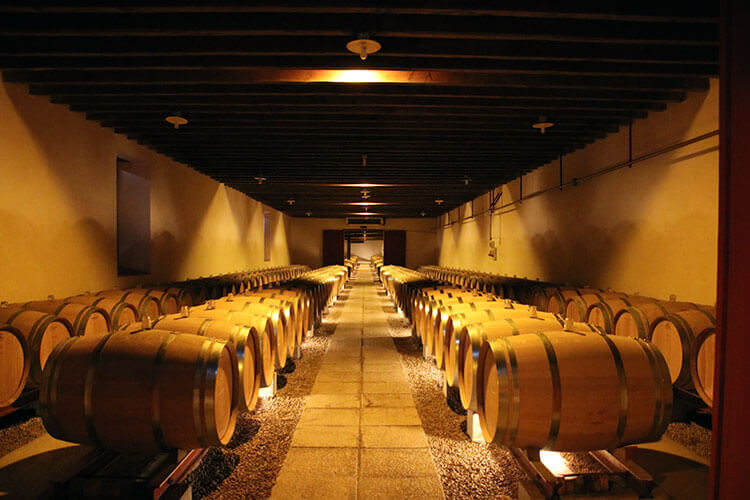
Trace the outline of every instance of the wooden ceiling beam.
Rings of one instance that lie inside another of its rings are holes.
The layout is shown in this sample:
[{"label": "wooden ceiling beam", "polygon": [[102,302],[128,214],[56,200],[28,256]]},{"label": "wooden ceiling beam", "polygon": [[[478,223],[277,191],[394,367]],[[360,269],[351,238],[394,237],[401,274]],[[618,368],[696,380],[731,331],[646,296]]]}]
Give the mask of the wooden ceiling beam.
[{"label": "wooden ceiling beam", "polygon": [[[349,40],[349,36],[315,37],[301,44],[298,37],[273,36],[246,36],[224,37],[188,36],[159,37],[139,36],[118,37],[114,36],[95,38],[85,37],[26,36],[19,34],[12,36],[0,36],[0,56],[152,56],[340,56],[346,54],[345,45]],[[693,63],[716,64],[718,60],[718,46],[642,45],[625,45],[621,43],[582,43],[578,42],[519,40],[484,40],[480,46],[473,40],[453,40],[402,38],[389,37],[381,40],[385,47],[376,58],[429,58],[440,57],[507,60],[528,59],[542,61],[584,61],[674,64]]]},{"label": "wooden ceiling beam", "polygon": [[378,2],[377,7],[364,0],[350,0],[343,4],[339,2],[318,2],[314,5],[303,1],[275,0],[271,2],[250,4],[240,0],[216,0],[209,2],[186,2],[179,0],[131,0],[126,4],[109,5],[98,0],[59,0],[55,2],[47,2],[39,0],[28,0],[21,3],[0,5],[0,13],[67,13],[95,12],[108,13],[212,13],[216,12],[235,13],[250,13],[271,12],[293,14],[326,14],[337,13],[360,14],[411,14],[457,16],[486,16],[602,20],[621,20],[645,22],[717,23],[718,7],[714,2],[688,2],[673,0],[666,0],[659,2],[611,3],[589,0],[578,1],[574,3],[558,2],[551,3],[544,0],[516,0],[499,4],[488,1],[458,1],[448,2],[412,1],[408,2],[389,0]]},{"label": "wooden ceiling beam", "polygon": [[[66,13],[7,13],[0,17],[0,35],[106,36],[124,36],[143,35],[158,36],[193,35],[234,36],[259,35],[316,36],[351,36],[363,23],[362,14],[337,12],[293,15],[286,13],[193,12],[189,13],[167,12],[143,14],[125,11],[116,13],[92,13],[88,12]],[[386,37],[489,40],[542,40],[639,44],[661,44],[718,45],[718,24],[710,22],[649,22],[577,19],[470,16],[453,16],[379,13],[365,19],[369,31],[378,37]]]},{"label": "wooden ceiling beam", "polygon": [[[636,77],[664,76],[685,78],[718,77],[718,63],[694,63],[666,64],[662,62],[648,63],[585,61],[517,60],[500,60],[480,58],[430,57],[373,57],[367,61],[367,70],[465,71],[475,73],[515,73],[571,75],[606,76],[618,75]],[[119,70],[125,68],[134,71],[170,69],[187,71],[195,69],[214,68],[225,70],[237,69],[242,70],[267,67],[288,68],[308,67],[345,70],[353,67],[352,55],[339,54],[334,56],[282,56],[278,55],[260,56],[228,56],[224,55],[178,56],[72,56],[64,55],[42,56],[0,56],[0,66],[9,69],[44,71],[61,69],[70,70]]]},{"label": "wooden ceiling beam", "polygon": [[[338,70],[318,69],[288,69],[265,68],[255,69],[130,70],[126,69],[112,70],[96,70],[92,69],[74,70],[61,69],[53,70],[9,70],[2,73],[7,81],[40,84],[74,83],[79,85],[122,84],[141,85],[164,84],[192,84],[232,83],[239,84],[292,82],[303,83],[345,81],[350,74]],[[575,72],[570,74],[496,73],[485,73],[465,71],[400,71],[396,70],[353,75],[357,78],[377,79],[382,82],[448,86],[493,87],[501,86],[541,88],[589,88],[600,89],[680,91],[692,90],[699,91],[708,90],[708,78],[606,76],[601,74],[595,78]],[[350,66],[358,70],[356,63],[353,59]]]},{"label": "wooden ceiling beam", "polygon": [[32,85],[29,90],[32,94],[52,96],[53,102],[62,103],[101,102],[134,102],[140,99],[149,100],[208,98],[236,98],[258,96],[367,96],[457,98],[513,99],[576,99],[628,101],[683,101],[686,97],[685,91],[627,90],[560,88],[552,92],[545,88],[511,87],[459,87],[406,84],[362,84],[312,83],[308,84],[277,83],[273,84],[209,84],[163,85],[155,84],[150,86],[132,85],[82,85],[72,84],[50,85]]}]

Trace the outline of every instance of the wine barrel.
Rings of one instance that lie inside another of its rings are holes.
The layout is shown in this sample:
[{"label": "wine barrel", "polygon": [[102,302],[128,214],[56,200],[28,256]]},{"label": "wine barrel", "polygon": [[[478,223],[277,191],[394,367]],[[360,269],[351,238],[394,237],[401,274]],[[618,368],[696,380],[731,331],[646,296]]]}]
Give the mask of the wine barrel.
[{"label": "wine barrel", "polygon": [[127,325],[137,322],[140,318],[137,308],[131,304],[95,295],[90,295],[86,294],[66,298],[65,301],[69,303],[74,303],[94,306],[105,310],[109,315],[111,323],[111,329],[116,330],[120,329]]},{"label": "wine barrel", "polygon": [[561,288],[559,289],[554,289],[547,294],[548,299],[543,310],[547,312],[564,315],[566,311],[566,303],[572,298],[580,295],[578,289],[574,288]]},{"label": "wine barrel", "polygon": [[650,342],[657,346],[663,355],[668,367],[673,384],[678,387],[691,388],[692,384],[690,369],[690,355],[696,336],[705,329],[715,326],[715,320],[710,314],[701,309],[694,308],[667,315],[656,320],[650,329],[649,338]]},{"label": "wine barrel", "polygon": [[[283,346],[287,351],[287,357],[293,353],[294,348],[297,344],[296,340],[295,323],[296,319],[294,311],[289,304],[278,305],[271,303],[262,303],[251,300],[244,300],[240,301],[233,298],[229,301],[218,300],[210,303],[218,309],[223,309],[250,314],[261,315],[273,315],[274,318],[278,318],[278,322],[280,326],[278,330],[284,339]],[[282,348],[280,344],[278,348]]]},{"label": "wine barrel", "polygon": [[459,365],[458,361],[460,342],[460,334],[464,326],[476,323],[485,323],[510,318],[535,318],[542,317],[550,319],[554,318],[558,324],[565,325],[561,316],[543,312],[537,312],[533,306],[514,304],[512,308],[500,307],[495,304],[482,304],[479,310],[451,315],[446,321],[442,335],[443,341],[443,360],[446,380],[450,386],[455,386],[458,382],[458,373]]},{"label": "wine barrel", "polygon": [[270,297],[261,293],[242,296],[237,298],[245,300],[249,308],[255,305],[269,306],[274,306],[283,310],[288,322],[288,351],[289,357],[293,355],[295,347],[302,343],[304,322],[302,319],[303,312],[298,300],[291,297],[283,298]]},{"label": "wine barrel", "polygon": [[[560,315],[539,315],[535,318],[508,318],[480,323],[469,324],[460,329],[456,371],[458,376],[459,395],[464,408],[476,410],[477,393],[475,389],[477,362],[483,342],[496,338],[540,331],[553,331],[566,327],[566,322]],[[592,330],[589,325],[567,321],[570,331],[587,332]]]},{"label": "wine barrel", "polygon": [[149,296],[156,298],[159,303],[159,307],[162,314],[172,314],[177,313],[180,309],[180,303],[176,295],[166,290],[155,288],[134,288],[128,290],[138,294]]},{"label": "wine barrel", "polygon": [[601,327],[605,333],[611,334],[615,334],[615,318],[617,314],[631,306],[628,300],[620,298],[614,299],[604,299],[598,302],[591,304],[588,309],[586,314],[585,321],[589,323]]},{"label": "wine barrel", "polygon": [[24,388],[29,374],[30,364],[30,353],[26,339],[21,331],[7,324],[0,324],[0,408],[11,405],[19,396]]},{"label": "wine barrel", "polygon": [[135,333],[117,332],[101,337],[74,337],[59,345],[52,354],[40,390],[40,411],[46,430],[55,438],[116,450],[150,453],[175,449],[185,450],[227,444],[234,432],[239,394],[237,363],[234,348],[219,340],[187,334],[180,335],[158,330],[149,330]]},{"label": "wine barrel", "polygon": [[[238,325],[219,320],[204,318],[184,316],[180,314],[161,317],[152,321],[150,325],[145,322],[149,329],[156,329],[178,333],[191,334],[219,339],[226,342],[235,349],[237,357],[240,394],[239,398],[241,411],[254,409],[257,400],[264,363],[273,367],[270,348],[267,337],[263,343],[255,327],[251,326]],[[135,332],[144,328],[132,325],[126,331]]]},{"label": "wine barrel", "polygon": [[26,339],[29,351],[29,375],[27,385],[37,388],[42,379],[42,372],[53,349],[59,344],[73,335],[73,328],[68,320],[42,312],[25,310],[17,305],[16,307],[0,307],[0,323],[8,324],[21,332]]},{"label": "wine barrel", "polygon": [[707,328],[700,333],[695,339],[690,358],[690,364],[692,381],[697,393],[710,408],[713,406],[714,380],[715,354],[715,328]]},{"label": "wine barrel", "polygon": [[265,314],[258,314],[233,311],[226,309],[214,308],[208,304],[201,306],[196,306],[188,309],[189,316],[193,316],[205,318],[223,320],[230,323],[251,326],[255,326],[258,331],[262,330],[268,332],[276,369],[285,366],[288,355],[285,328],[278,309],[263,312]]},{"label": "wine barrel", "polygon": [[434,325],[437,320],[438,311],[441,306],[485,300],[490,301],[495,297],[481,294],[475,292],[456,292],[444,297],[440,296],[431,297],[426,303],[423,311],[421,327],[421,335],[422,341],[427,345],[429,354],[434,354],[434,339],[430,334],[432,331],[429,325]]},{"label": "wine barrel", "polygon": [[549,331],[495,339],[482,345],[477,368],[477,408],[484,438],[487,442],[521,448],[530,447],[559,451],[577,451],[609,449],[631,444],[658,440],[666,429],[671,417],[672,391],[667,367],[657,348],[639,339],[597,334],[582,334],[560,331]]},{"label": "wine barrel", "polygon": [[602,293],[590,293],[573,297],[567,302],[566,308],[565,317],[573,319],[575,321],[585,321],[589,307],[594,304],[603,300],[614,299],[621,299],[625,294],[604,292]]},{"label": "wine barrel", "polygon": [[97,295],[115,300],[132,304],[136,307],[141,318],[147,318],[145,317],[155,318],[163,314],[158,300],[154,297],[129,291],[117,290],[111,290],[107,291],[102,291],[96,294]]},{"label": "wine barrel", "polygon": [[74,335],[82,336],[87,335],[103,335],[107,333],[111,330],[111,324],[110,317],[107,311],[99,307],[67,302],[60,300],[49,300],[43,301],[30,302],[23,305],[24,309],[44,312],[64,318],[70,322],[73,328]]},{"label": "wine barrel", "polygon": [[312,324],[309,307],[310,303],[310,299],[304,291],[300,290],[267,289],[266,290],[249,293],[243,296],[252,297],[260,297],[259,301],[262,303],[272,300],[281,302],[284,301],[290,302],[296,310],[295,314],[297,319],[297,334],[300,342],[305,333],[311,328]]},{"label": "wine barrel", "polygon": [[[626,336],[644,339],[648,339],[650,330],[654,322],[664,316],[672,312],[677,312],[685,309],[680,309],[671,311],[664,307],[662,302],[656,301],[648,302],[634,303],[630,306],[617,312],[614,317],[615,325],[614,334],[621,336]],[[688,307],[688,309],[693,309],[693,307]]]},{"label": "wine barrel", "polygon": [[445,350],[445,340],[447,322],[455,315],[475,312],[488,309],[497,310],[512,310],[516,308],[523,311],[527,314],[530,307],[514,303],[510,299],[498,300],[488,297],[467,302],[447,304],[438,307],[433,316],[433,321],[427,324],[427,331],[426,335],[434,347],[432,349],[438,361],[438,366],[442,369],[444,362],[443,357]]}]

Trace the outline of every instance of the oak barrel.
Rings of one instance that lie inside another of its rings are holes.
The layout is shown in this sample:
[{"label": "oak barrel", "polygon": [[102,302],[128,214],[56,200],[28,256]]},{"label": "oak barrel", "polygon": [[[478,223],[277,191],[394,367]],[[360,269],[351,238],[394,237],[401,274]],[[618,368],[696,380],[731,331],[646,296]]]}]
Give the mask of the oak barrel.
[{"label": "oak barrel", "polygon": [[[205,318],[191,317],[176,314],[161,317],[151,322],[145,320],[143,325],[130,325],[125,331],[132,333],[146,329],[155,329],[182,334],[191,334],[218,339],[226,342],[234,348],[237,356],[240,394],[239,398],[241,411],[253,409],[257,401],[263,363],[260,341],[255,327],[231,324],[224,321]],[[267,363],[272,363],[270,352],[264,353],[268,356]]]},{"label": "oak barrel", "polygon": [[446,380],[452,387],[458,383],[458,361],[460,342],[460,334],[464,326],[476,323],[486,323],[510,318],[515,319],[537,317],[554,318],[560,326],[565,324],[560,316],[544,312],[536,312],[533,307],[521,304],[514,304],[512,308],[502,307],[497,304],[482,304],[476,310],[450,315],[446,321],[441,336],[443,340],[443,361]]},{"label": "oak barrel", "polygon": [[48,300],[25,303],[23,307],[28,310],[44,312],[67,319],[72,325],[74,335],[103,335],[107,333],[111,330],[111,320],[108,312],[100,307],[67,302],[60,300]]},{"label": "oak barrel", "polygon": [[[477,393],[475,389],[478,359],[483,342],[501,337],[517,335],[539,331],[554,331],[565,327],[566,322],[560,315],[552,315],[548,313],[534,318],[508,318],[480,323],[469,324],[460,329],[456,371],[458,376],[459,395],[464,408],[476,410]],[[578,332],[591,331],[591,327],[582,323],[569,323],[567,327]]]},{"label": "oak barrel", "polygon": [[605,292],[602,293],[589,293],[573,297],[568,300],[565,311],[565,317],[571,318],[575,321],[585,321],[589,307],[594,304],[602,300],[613,299],[621,299],[625,294]]},{"label": "oak barrel", "polygon": [[583,334],[561,331],[549,331],[496,339],[483,344],[479,357],[477,383],[477,404],[480,423],[485,441],[505,446],[528,447],[560,451],[576,451],[610,449],[630,444],[655,441],[662,435],[671,419],[672,391],[667,367],[657,347],[639,339],[592,333]]},{"label": "oak barrel", "polygon": [[650,330],[649,337],[650,342],[658,347],[667,363],[672,381],[675,386],[689,388],[693,385],[690,370],[690,355],[696,336],[705,329],[716,326],[714,317],[704,310],[695,308],[665,315],[654,322]]},{"label": "oak barrel", "polygon": [[17,399],[25,386],[29,374],[30,364],[30,354],[26,339],[21,331],[7,324],[0,324],[0,408],[10,405]]},{"label": "oak barrel", "polygon": [[692,381],[697,392],[710,409],[713,405],[715,356],[715,328],[707,328],[700,333],[696,338],[691,352],[690,363]]},{"label": "oak barrel", "polygon": [[227,444],[234,433],[239,392],[236,355],[232,347],[218,340],[189,334],[180,335],[158,330],[149,330],[136,333],[117,332],[101,337],[75,337],[60,344],[52,353],[40,390],[40,412],[46,429],[53,436],[59,439],[122,451],[153,452],[181,449],[185,450]]},{"label": "oak barrel", "polygon": [[169,291],[158,288],[135,288],[130,290],[131,292],[156,298],[159,303],[161,313],[166,314],[173,314],[178,312],[181,306],[178,297]]},{"label": "oak barrel", "polygon": [[129,303],[95,295],[85,294],[66,298],[64,302],[95,306],[108,312],[110,318],[112,330],[116,330],[133,323],[139,321],[140,317],[137,308],[133,305]]},{"label": "oak barrel", "polygon": [[255,326],[258,331],[266,331],[270,339],[270,347],[272,351],[275,367],[278,368],[285,366],[288,355],[286,339],[284,326],[277,309],[265,314],[257,314],[233,311],[226,309],[218,309],[207,305],[188,308],[188,312],[189,316],[223,320],[230,323],[251,326]]},{"label": "oak barrel", "polygon": [[138,311],[140,317],[144,318],[148,317],[155,318],[163,314],[159,301],[154,297],[130,291],[116,290],[98,292],[97,295],[119,301],[128,303],[134,305]]},{"label": "oak barrel", "polygon": [[26,339],[29,351],[29,371],[28,386],[37,387],[41,383],[43,370],[50,354],[57,345],[73,335],[72,325],[66,319],[41,312],[25,310],[17,305],[16,307],[0,307],[0,323],[7,323],[21,332]]}]

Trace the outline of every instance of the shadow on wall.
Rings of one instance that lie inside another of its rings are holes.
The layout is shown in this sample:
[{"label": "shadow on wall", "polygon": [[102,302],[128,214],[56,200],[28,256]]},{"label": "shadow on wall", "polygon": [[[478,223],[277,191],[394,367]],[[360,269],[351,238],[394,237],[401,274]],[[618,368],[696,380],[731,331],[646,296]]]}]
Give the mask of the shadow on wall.
[{"label": "shadow on wall", "polygon": [[565,234],[566,241],[561,241],[560,235],[556,231],[548,230],[542,234],[535,234],[531,240],[531,246],[537,257],[539,263],[542,267],[541,271],[548,281],[559,283],[568,283],[573,276],[576,282],[571,284],[579,286],[590,286],[594,283],[601,283],[602,273],[614,261],[614,257],[617,253],[616,240],[628,240],[637,228],[633,221],[621,221],[610,231],[605,231],[598,227],[591,225],[578,227]]},{"label": "shadow on wall", "polygon": [[[525,203],[515,211],[519,222],[528,232],[538,265],[538,277],[551,281],[604,286],[608,278],[617,273],[616,267],[629,258],[628,253],[646,240],[641,232],[647,222],[649,240],[659,241],[666,234],[684,232],[691,224],[680,213],[687,209],[689,201],[681,197],[681,188],[692,193],[701,187],[690,189],[690,183],[678,177],[691,175],[690,166],[703,169],[717,150],[717,146],[709,146],[686,154],[679,150],[639,164],[630,169],[626,168],[566,190],[549,192]],[[636,123],[634,143],[643,150],[635,152],[634,157],[707,131],[696,132],[691,130],[708,94],[704,93],[679,105],[679,120],[671,120],[666,133],[658,123],[665,117],[656,113],[655,122],[640,130]],[[627,159],[627,130],[620,133],[570,156],[567,179],[574,175],[581,175]],[[544,171],[536,171],[544,186],[554,185],[557,168],[545,167]],[[662,247],[653,244],[652,254],[647,256],[648,260],[668,262],[672,255],[660,254]],[[674,193],[674,199],[668,206],[662,199],[665,188]],[[657,137],[666,134],[672,139]],[[663,218],[662,226],[657,220]],[[514,198],[518,188],[516,182]]]}]

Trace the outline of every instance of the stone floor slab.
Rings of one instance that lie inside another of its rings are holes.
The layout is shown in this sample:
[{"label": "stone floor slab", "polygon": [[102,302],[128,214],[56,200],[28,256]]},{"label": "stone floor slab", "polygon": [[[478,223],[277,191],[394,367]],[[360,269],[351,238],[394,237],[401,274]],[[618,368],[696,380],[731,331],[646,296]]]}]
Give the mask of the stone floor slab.
[{"label": "stone floor slab", "polygon": [[306,409],[313,408],[359,408],[361,405],[361,399],[360,394],[316,394],[308,397],[306,401]]},{"label": "stone floor slab", "polygon": [[360,478],[358,500],[442,500],[444,497],[440,483],[435,475],[434,477],[405,478],[394,478],[364,477]]},{"label": "stone floor slab", "polygon": [[414,402],[411,394],[406,394],[402,393],[400,394],[362,394],[361,399],[363,409],[364,408],[378,407],[391,408],[396,408],[405,407],[414,408]]},{"label": "stone floor slab", "polygon": [[356,425],[360,423],[360,409],[338,408],[333,409],[327,408],[306,408],[298,425],[312,425],[331,426]]},{"label": "stone floor slab", "polygon": [[361,429],[362,443],[363,448],[427,448],[428,444],[423,429],[418,426],[366,426]]},{"label": "stone floor slab", "polygon": [[342,447],[353,448],[358,448],[360,441],[360,430],[358,425],[343,426],[298,425],[294,434],[291,445],[293,447],[333,447],[338,448]]},{"label": "stone floor slab", "polygon": [[363,449],[360,458],[360,468],[362,476],[385,477],[391,478],[406,477],[428,476],[436,474],[434,463],[430,454],[420,449]]},{"label": "stone floor slab", "polygon": [[399,408],[363,408],[361,414],[361,426],[382,426],[407,425],[421,426],[421,421],[415,408],[411,407],[403,407]]}]

